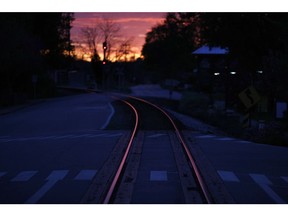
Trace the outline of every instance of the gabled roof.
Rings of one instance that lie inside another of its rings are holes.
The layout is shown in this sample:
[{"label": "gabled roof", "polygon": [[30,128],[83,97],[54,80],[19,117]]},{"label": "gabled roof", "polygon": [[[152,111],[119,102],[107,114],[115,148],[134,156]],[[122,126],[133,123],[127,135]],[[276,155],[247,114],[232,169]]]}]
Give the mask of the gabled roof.
[{"label": "gabled roof", "polygon": [[192,54],[203,55],[222,55],[230,53],[228,52],[230,51],[226,48],[216,47],[211,47],[204,45],[206,46],[203,46],[199,48],[193,52],[192,53]]}]

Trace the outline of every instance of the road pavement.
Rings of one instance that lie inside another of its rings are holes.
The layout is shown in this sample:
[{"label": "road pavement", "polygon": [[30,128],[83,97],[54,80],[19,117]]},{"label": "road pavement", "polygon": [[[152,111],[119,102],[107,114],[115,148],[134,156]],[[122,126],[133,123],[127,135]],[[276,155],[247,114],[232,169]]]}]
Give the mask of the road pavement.
[{"label": "road pavement", "polygon": [[288,148],[255,143],[230,137],[213,134],[206,134],[199,132],[190,132],[186,135],[192,140],[193,144],[198,146],[202,154],[204,154],[207,159],[222,180],[228,190],[237,203],[244,204],[288,204]]},{"label": "road pavement", "polygon": [[[231,195],[235,200],[236,203],[247,204],[288,204],[288,148],[264,144],[255,143],[227,136],[224,132],[212,126],[206,124],[198,120],[171,110],[166,109],[186,126],[190,131],[187,135],[200,150],[209,163],[220,178]],[[166,99],[170,97],[168,90],[164,90],[158,85],[141,85],[131,88],[133,94],[142,97],[157,97]],[[181,94],[174,92],[171,99],[176,100],[181,100]]]},{"label": "road pavement", "polygon": [[125,131],[112,131],[104,130],[114,113],[114,109],[111,104],[111,98],[101,94],[91,93],[48,100],[42,103],[37,104],[0,116],[0,203],[54,203],[79,203],[97,172],[102,166],[120,137],[124,135]]},{"label": "road pavement", "polygon": [[[114,114],[114,109],[111,104],[112,99],[102,94],[92,93],[49,100],[43,103],[36,104],[11,113],[0,115],[0,203],[78,203],[81,197],[119,139],[126,132],[120,130],[112,131],[104,130]],[[263,144],[258,144],[229,137],[206,124],[184,115],[173,113],[191,131],[187,134],[192,140],[194,145],[197,145],[237,203],[257,203],[261,204],[288,203],[288,148]],[[158,87],[149,85],[134,88],[133,95],[147,96],[170,97],[169,92]],[[180,98],[179,94],[175,94],[175,100]]]}]

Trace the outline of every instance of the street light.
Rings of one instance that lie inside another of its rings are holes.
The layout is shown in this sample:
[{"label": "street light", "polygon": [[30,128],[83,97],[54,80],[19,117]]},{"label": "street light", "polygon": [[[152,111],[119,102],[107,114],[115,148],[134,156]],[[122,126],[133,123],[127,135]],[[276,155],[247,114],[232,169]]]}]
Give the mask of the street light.
[{"label": "street light", "polygon": [[107,48],[107,42],[105,40],[103,43],[103,50],[106,50]]}]

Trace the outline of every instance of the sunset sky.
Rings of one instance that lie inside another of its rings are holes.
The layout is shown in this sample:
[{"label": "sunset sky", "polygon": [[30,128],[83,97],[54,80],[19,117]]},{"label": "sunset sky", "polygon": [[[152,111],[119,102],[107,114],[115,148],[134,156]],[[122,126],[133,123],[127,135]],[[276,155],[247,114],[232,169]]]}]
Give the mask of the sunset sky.
[{"label": "sunset sky", "polygon": [[[287,7],[282,7],[283,0],[265,1],[260,2],[248,0],[237,1],[225,0],[191,0],[189,1],[185,0],[169,1],[165,0],[147,1],[123,0],[96,1],[94,0],[52,0],[46,1],[24,0],[10,0],[1,6],[0,12],[75,12],[75,19],[71,33],[72,39],[75,42],[79,42],[79,31],[81,27],[93,25],[93,22],[98,18],[103,16],[114,19],[121,26],[122,34],[125,38],[134,37],[132,47],[138,58],[145,40],[145,34],[155,25],[163,20],[166,13],[169,12],[251,12],[265,12],[270,11],[287,12]],[[101,51],[99,48],[99,54],[102,55]]]},{"label": "sunset sky", "polygon": [[[96,25],[98,19],[105,18],[112,19],[115,23],[119,24],[120,28],[120,35],[124,38],[133,38],[131,46],[136,58],[140,57],[142,47],[145,42],[145,37],[147,32],[151,30],[152,27],[159,23],[163,22],[166,13],[149,12],[145,13],[144,12],[140,13],[132,12],[113,12],[115,13],[107,12],[85,13],[75,13],[75,19],[73,23],[73,27],[71,31],[71,37],[72,41],[77,43],[83,39],[80,34],[81,28],[86,27],[91,27]],[[100,41],[98,49],[100,56],[102,56],[102,41]],[[76,52],[80,57],[81,54],[81,50],[77,49]]]}]

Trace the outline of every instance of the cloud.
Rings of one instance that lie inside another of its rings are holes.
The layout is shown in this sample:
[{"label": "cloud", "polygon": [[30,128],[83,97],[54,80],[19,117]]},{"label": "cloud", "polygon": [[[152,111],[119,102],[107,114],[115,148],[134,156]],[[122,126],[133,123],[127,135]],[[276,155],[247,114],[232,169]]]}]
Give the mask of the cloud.
[{"label": "cloud", "polygon": [[138,37],[143,38],[147,37],[146,36],[146,34],[138,34]]},{"label": "cloud", "polygon": [[[136,24],[145,25],[151,27],[156,24],[161,22],[165,19],[164,18],[160,16],[160,17],[120,17],[116,18],[114,15],[112,18],[110,16],[109,18],[113,20],[115,22],[122,25],[138,25]],[[73,23],[73,27],[81,27],[92,26],[98,24],[96,23],[102,20],[102,18],[100,17],[95,17],[91,16],[89,17],[79,17],[75,19]]]},{"label": "cloud", "polygon": [[145,41],[146,33],[154,26],[164,21],[165,13],[155,13],[151,12],[143,13],[128,12],[114,13],[106,13],[103,12],[99,13],[75,13],[75,19],[73,23],[73,27],[71,30],[71,38],[75,40],[79,40],[80,35],[79,33],[81,28],[96,25],[101,19],[106,18],[111,19],[115,22],[118,23],[121,29],[121,34],[123,38],[134,38],[132,45],[135,51],[139,56]]}]

